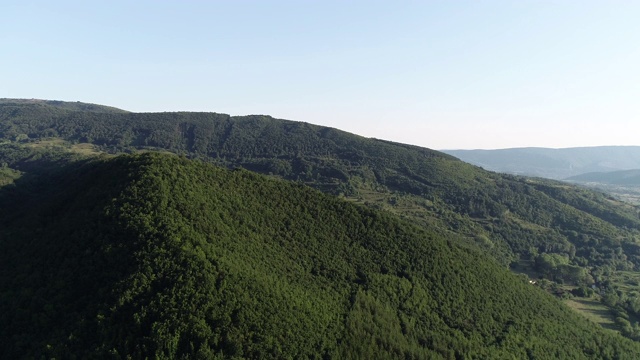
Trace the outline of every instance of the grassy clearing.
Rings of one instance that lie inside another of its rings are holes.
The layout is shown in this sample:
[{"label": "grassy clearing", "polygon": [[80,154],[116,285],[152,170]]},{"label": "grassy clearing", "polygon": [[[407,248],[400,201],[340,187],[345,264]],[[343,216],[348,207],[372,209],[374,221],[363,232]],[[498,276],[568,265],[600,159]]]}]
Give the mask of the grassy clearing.
[{"label": "grassy clearing", "polygon": [[36,141],[29,142],[25,144],[27,146],[33,148],[41,148],[64,147],[68,147],[68,142],[62,139],[58,138],[52,138],[50,139],[44,139]]},{"label": "grassy clearing", "polygon": [[358,188],[358,195],[345,198],[348,200],[358,204],[371,206],[375,208],[384,210],[398,215],[407,217],[414,220],[423,221],[432,216],[431,212],[421,204],[417,204],[416,199],[409,196],[404,196],[387,192],[382,192],[365,188]]},{"label": "grassy clearing", "polygon": [[509,213],[508,215],[507,213],[507,218],[511,221],[519,225],[521,228],[542,233],[546,233],[550,232],[550,229],[546,228],[543,226],[530,222],[523,220],[517,216],[513,215]]},{"label": "grassy clearing", "polygon": [[104,152],[100,150],[95,146],[95,145],[87,143],[78,143],[80,144],[75,144],[70,147],[70,151],[84,155],[88,156],[101,154]]},{"label": "grassy clearing", "polygon": [[572,309],[576,311],[592,321],[602,326],[603,328],[619,332],[619,331],[614,321],[614,318],[610,310],[596,299],[576,298],[564,300],[564,303]]},{"label": "grassy clearing", "polygon": [[169,151],[161,148],[149,147],[147,148],[141,148],[135,149],[134,148],[133,153],[139,154],[146,153],[157,153],[175,156],[179,156],[177,153]]},{"label": "grassy clearing", "polygon": [[616,271],[611,278],[614,283],[618,285],[620,289],[630,294],[633,291],[640,293],[640,273],[632,271]]},{"label": "grassy clearing", "polygon": [[73,144],[69,142],[59,138],[52,138],[50,139],[45,139],[26,143],[25,146],[27,146],[36,149],[54,149],[66,151],[76,153],[87,156],[93,156],[105,153],[101,150],[97,146],[89,143],[83,143]]}]

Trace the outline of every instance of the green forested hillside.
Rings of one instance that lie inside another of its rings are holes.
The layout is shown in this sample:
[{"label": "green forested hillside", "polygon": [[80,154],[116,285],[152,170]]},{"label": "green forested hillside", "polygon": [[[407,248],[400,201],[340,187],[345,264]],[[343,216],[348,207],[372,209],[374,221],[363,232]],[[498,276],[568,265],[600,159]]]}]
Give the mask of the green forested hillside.
[{"label": "green forested hillside", "polygon": [[39,160],[54,156],[58,164],[97,151],[114,154],[126,152],[157,151],[170,152],[232,168],[238,167],[306,184],[357,203],[396,214],[441,236],[466,246],[479,247],[505,267],[509,266],[536,278],[541,277],[554,282],[551,291],[569,297],[569,291],[603,301],[611,310],[624,335],[640,340],[640,221],[638,209],[603,194],[548,180],[526,178],[489,172],[442,153],[428,149],[358,136],[334,129],[262,116],[233,117],[212,113],[130,113],[119,111],[88,111],[78,104],[71,105],[5,100],[0,103],[0,157],[8,172],[5,182],[11,182],[17,175],[37,172],[49,162]]},{"label": "green forested hillside", "polygon": [[260,176],[243,170],[228,170],[170,155],[145,154],[70,163],[52,174],[20,178],[0,189],[0,339],[0,353],[3,358],[146,358],[516,358],[520,359],[573,358],[638,358],[640,345],[599,328],[571,311],[547,293],[512,274],[480,252],[421,227],[400,220],[391,214],[361,207],[297,184]]},{"label": "green forested hillside", "polygon": [[[20,144],[28,144],[55,136],[73,143],[90,142],[109,152],[125,152],[146,149],[161,149],[232,167],[239,166],[255,171],[304,182],[319,189],[390,210],[420,222],[448,229],[483,246],[488,246],[503,263],[508,264],[528,252],[580,253],[581,244],[574,233],[589,235],[600,243],[610,243],[612,252],[624,242],[633,242],[633,235],[619,228],[640,229],[638,214],[635,209],[616,206],[605,196],[568,187],[560,183],[537,181],[483,171],[442,153],[423,148],[361,137],[334,129],[260,116],[236,117],[210,113],[105,113],[70,110],[38,103],[28,105],[7,103],[0,105],[0,138]],[[593,257],[606,259],[592,265],[616,265],[620,260],[603,253]]]}]

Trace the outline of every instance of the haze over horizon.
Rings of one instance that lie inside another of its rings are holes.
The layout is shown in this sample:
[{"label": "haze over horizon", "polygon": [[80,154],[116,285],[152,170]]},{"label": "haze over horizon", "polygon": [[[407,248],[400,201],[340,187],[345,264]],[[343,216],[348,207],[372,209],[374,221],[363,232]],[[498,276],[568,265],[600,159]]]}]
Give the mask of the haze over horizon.
[{"label": "haze over horizon", "polygon": [[2,5],[3,19],[0,25],[4,53],[0,60],[0,98],[33,98],[96,103],[138,112],[207,111],[237,115],[258,114],[334,127],[361,135],[438,149],[492,149],[522,147],[545,147],[558,148],[615,145],[640,145],[636,135],[639,131],[640,59],[640,3],[583,1],[397,2],[366,1],[343,2],[273,1],[268,3],[253,1],[181,2],[153,1],[94,3],[67,1],[6,2]]}]

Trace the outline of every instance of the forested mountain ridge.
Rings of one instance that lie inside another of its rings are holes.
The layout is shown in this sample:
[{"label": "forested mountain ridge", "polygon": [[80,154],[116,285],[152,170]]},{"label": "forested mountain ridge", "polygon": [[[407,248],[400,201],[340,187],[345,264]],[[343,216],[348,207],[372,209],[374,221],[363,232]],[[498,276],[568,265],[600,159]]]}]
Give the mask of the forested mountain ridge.
[{"label": "forested mountain ridge", "polygon": [[[6,141],[3,153],[16,152],[15,146],[53,137],[79,143],[88,142],[110,153],[133,151],[141,149],[161,149],[231,167],[239,166],[258,172],[277,175],[287,179],[301,181],[325,191],[367,201],[376,198],[370,194],[382,195],[385,201],[371,204],[409,215],[402,207],[412,208],[423,222],[438,223],[470,236],[485,235],[502,251],[507,262],[514,259],[514,252],[520,254],[532,246],[544,251],[562,248],[568,252],[573,239],[566,237],[567,225],[590,224],[589,235],[608,241],[610,237],[621,238],[620,227],[640,229],[637,212],[633,209],[611,205],[611,200],[591,192],[584,192],[561,184],[492,173],[464,163],[446,154],[423,148],[362,137],[334,129],[297,122],[274,119],[267,116],[231,117],[223,114],[207,113],[104,113],[70,110],[39,103],[25,105],[8,103],[0,104],[0,138]],[[494,230],[508,227],[521,238],[530,238],[526,244],[517,244],[506,235]],[[532,227],[551,230],[541,233],[531,231]],[[20,159],[4,159],[5,163],[12,164]],[[23,161],[13,167],[25,166]]]},{"label": "forested mountain ridge", "polygon": [[[14,181],[16,172],[28,173],[53,162],[40,159],[54,156],[56,163],[64,163],[78,154],[67,150],[90,144],[97,150],[109,153],[148,151],[168,151],[231,168],[239,167],[304,183],[326,192],[400,215],[453,241],[480,247],[504,265],[516,265],[537,276],[586,288],[595,284],[600,294],[607,294],[606,304],[620,315],[620,327],[629,337],[640,338],[640,329],[634,316],[640,315],[640,298],[635,277],[640,266],[640,222],[637,209],[619,202],[603,194],[573,187],[557,182],[493,173],[465,163],[449,155],[428,149],[358,136],[335,129],[263,116],[234,117],[212,113],[138,113],[86,111],[66,106],[51,106],[44,102],[24,103],[7,101],[0,103],[0,146],[0,163],[5,164],[7,182]],[[632,279],[623,281],[612,280],[621,272]]]},{"label": "forested mountain ridge", "polygon": [[465,247],[425,228],[402,221],[388,213],[369,209],[329,196],[302,185],[266,177],[242,170],[228,170],[170,155],[142,154],[73,162],[30,178],[23,177],[0,189],[0,336],[0,353],[3,358],[242,358],[510,358],[535,359],[554,358],[637,359],[640,345],[597,327],[573,312],[546,293],[508,272],[476,249]]}]

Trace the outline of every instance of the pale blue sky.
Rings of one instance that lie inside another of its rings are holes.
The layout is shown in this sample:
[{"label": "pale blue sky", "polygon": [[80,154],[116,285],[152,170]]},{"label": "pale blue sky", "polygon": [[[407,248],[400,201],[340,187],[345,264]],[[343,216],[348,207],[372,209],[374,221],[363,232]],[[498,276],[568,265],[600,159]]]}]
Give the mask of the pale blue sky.
[{"label": "pale blue sky", "polygon": [[236,115],[259,114],[335,127],[362,135],[439,149],[520,147],[525,146],[561,147],[607,145],[640,145],[640,1],[179,1],[5,1],[0,2],[0,97],[52,99],[98,103],[135,111],[212,111]]}]

